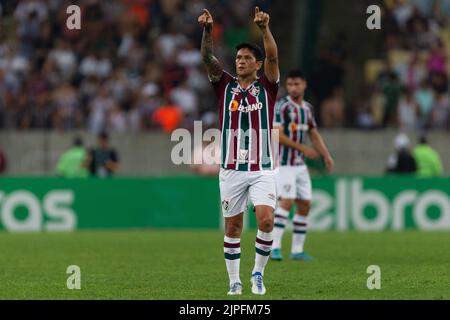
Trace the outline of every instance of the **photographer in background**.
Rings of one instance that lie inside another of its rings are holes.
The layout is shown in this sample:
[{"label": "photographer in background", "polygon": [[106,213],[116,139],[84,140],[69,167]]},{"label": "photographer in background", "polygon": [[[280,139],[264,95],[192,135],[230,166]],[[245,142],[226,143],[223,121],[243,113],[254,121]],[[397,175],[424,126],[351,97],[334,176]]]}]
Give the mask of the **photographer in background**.
[{"label": "photographer in background", "polygon": [[415,174],[417,170],[417,165],[415,160],[411,153],[411,146],[410,141],[407,135],[402,133],[396,136],[394,144],[396,153],[391,155],[388,160],[386,171],[387,173],[396,174]]},{"label": "photographer in background", "polygon": [[109,142],[109,135],[105,132],[101,132],[98,137],[98,146],[90,151],[89,158],[90,168],[90,172],[92,176],[99,177],[107,177],[111,176],[118,171],[119,167],[119,161],[117,153],[115,149],[110,147]]}]

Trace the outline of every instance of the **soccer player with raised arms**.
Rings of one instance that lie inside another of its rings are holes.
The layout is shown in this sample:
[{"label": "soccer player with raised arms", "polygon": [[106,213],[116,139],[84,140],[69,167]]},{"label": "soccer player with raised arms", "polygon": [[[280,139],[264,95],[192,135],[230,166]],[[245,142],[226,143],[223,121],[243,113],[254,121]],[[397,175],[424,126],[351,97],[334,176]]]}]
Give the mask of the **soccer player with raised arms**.
[{"label": "soccer player with raised arms", "polygon": [[[273,241],[272,236],[274,217],[274,209],[276,205],[275,155],[272,149],[272,139],[271,134],[274,117],[274,110],[279,84],[278,52],[276,43],[269,27],[269,15],[255,7],[254,21],[262,32],[265,54],[265,59],[260,47],[245,42],[237,46],[236,63],[236,77],[225,71],[213,52],[212,34],[213,17],[206,8],[197,20],[204,29],[201,47],[202,58],[218,100],[221,129],[221,169],[219,177],[223,216],[225,220],[224,255],[230,282],[229,295],[240,295],[242,291],[242,283],[240,277],[240,239],[243,226],[243,216],[249,196],[254,206],[258,227],[255,245],[256,254],[254,267],[251,274],[252,294],[263,295],[267,292],[263,280],[265,267],[269,259]],[[257,74],[264,64],[264,73],[260,78]]]},{"label": "soccer player with raised arms", "polygon": [[[280,162],[276,178],[279,201],[275,214],[275,221],[273,233],[273,244],[272,259],[280,262],[283,258],[281,252],[282,237],[291,208],[296,204],[296,211],[293,221],[294,226],[290,259],[308,261],[312,259],[304,250],[304,245],[306,237],[309,211],[311,206],[312,192],[311,179],[303,157],[314,158],[323,157],[328,171],[333,171],[334,162],[318,130],[313,114],[313,108],[304,98],[307,82],[302,72],[298,70],[291,70],[287,76],[286,87],[288,94],[277,103],[274,127],[279,130],[280,150],[279,156]],[[308,133],[318,153],[309,155],[303,152]]]}]

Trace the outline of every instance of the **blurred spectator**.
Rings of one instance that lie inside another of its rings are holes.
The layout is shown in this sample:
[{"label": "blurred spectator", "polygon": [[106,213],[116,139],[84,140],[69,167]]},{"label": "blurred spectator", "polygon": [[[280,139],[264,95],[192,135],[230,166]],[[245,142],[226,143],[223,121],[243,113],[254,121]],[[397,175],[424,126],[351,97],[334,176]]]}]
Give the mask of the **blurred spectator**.
[{"label": "blurred spectator", "polygon": [[383,127],[390,126],[395,122],[394,119],[396,117],[398,105],[401,97],[402,89],[397,74],[390,74],[389,78],[383,89],[384,94],[385,98],[385,102],[383,122]]},{"label": "blurred spectator", "polygon": [[406,87],[407,90],[413,91],[417,89],[425,77],[426,75],[424,68],[420,63],[418,56],[415,52],[411,57],[409,63],[404,65],[403,64],[399,64],[396,71],[399,76],[400,74],[401,82],[402,86]]},{"label": "blurred spectator", "polygon": [[64,129],[71,129],[77,127],[77,121],[79,124],[81,113],[78,92],[69,82],[64,82],[54,90],[52,98],[52,103],[54,108],[53,119],[53,123],[55,128]]},{"label": "blurred spectator", "polygon": [[431,112],[430,121],[429,127],[437,129],[450,129],[450,99],[448,95],[444,94],[439,94],[436,99],[435,105]]},{"label": "blurred spectator", "polygon": [[345,103],[343,95],[343,92],[341,88],[335,88],[332,96],[324,100],[320,108],[321,118],[321,125],[326,128],[341,127],[344,125],[345,111]]},{"label": "blurred spectator", "polygon": [[116,107],[116,103],[113,97],[110,93],[106,86],[101,86],[96,95],[93,99],[89,109],[90,109],[89,116],[89,128],[93,133],[98,133],[106,129],[107,123],[111,110]]},{"label": "blurred spectator", "polygon": [[388,160],[386,171],[387,173],[404,174],[414,174],[417,170],[417,165],[415,160],[411,153],[411,147],[409,137],[405,134],[400,134],[396,136],[394,144],[395,150],[395,154],[391,155]]},{"label": "blurred spectator", "polygon": [[54,62],[56,66],[60,76],[66,81],[70,81],[74,75],[77,67],[77,61],[76,56],[74,51],[71,47],[70,43],[63,40],[60,40],[56,48],[50,51],[48,57],[50,61]]},{"label": "blurred spectator", "polygon": [[159,127],[161,127],[165,132],[170,133],[179,127],[182,121],[183,117],[183,113],[181,108],[177,105],[170,103],[161,106],[153,113],[152,118],[152,122]]},{"label": "blurred spectator", "polygon": [[97,177],[107,177],[111,176],[117,172],[119,168],[119,160],[118,155],[115,149],[110,147],[109,142],[109,135],[105,132],[101,132],[98,136],[98,146],[92,149],[89,153],[89,166],[91,175]]},{"label": "blurred spectator", "polygon": [[319,58],[312,73],[311,80],[311,91],[317,98],[317,102],[320,107],[323,101],[331,96],[335,95],[336,91],[344,87],[344,79],[347,69],[347,52],[346,48],[347,44],[347,35],[344,33],[339,33],[334,41],[327,47],[322,49],[319,55]]},{"label": "blurred spectator", "polygon": [[111,62],[105,53],[102,58],[98,52],[94,52],[82,59],[79,69],[79,73],[83,76],[87,77],[91,76],[96,78],[103,79],[107,77],[111,74],[112,66]]},{"label": "blurred spectator", "polygon": [[370,99],[371,117],[373,119],[373,123],[375,127],[381,127],[383,122],[384,115],[385,101],[383,93],[379,86],[375,87]]},{"label": "blurred spectator", "polygon": [[198,103],[197,97],[194,91],[188,85],[187,81],[184,81],[181,85],[172,90],[171,95],[171,100],[175,103],[173,104],[179,105],[185,116],[189,117],[193,120],[198,117],[197,113]]},{"label": "blurred spectator", "polygon": [[427,81],[423,81],[420,87],[415,94],[415,99],[417,102],[419,109],[420,118],[419,121],[419,125],[421,129],[424,129],[428,121],[430,114],[435,102],[435,95],[430,85]]},{"label": "blurred spectator", "polygon": [[440,41],[438,41],[432,45],[429,57],[427,61],[427,66],[429,74],[430,73],[447,74],[447,55],[446,50],[442,41],[438,40]]},{"label": "blurred spectator", "polygon": [[114,132],[117,133],[123,133],[127,131],[128,130],[128,126],[127,119],[125,112],[117,105],[115,105],[110,112],[108,122],[108,131]]},{"label": "blurred spectator", "polygon": [[428,143],[427,137],[423,134],[420,138],[419,144],[414,148],[413,153],[415,159],[417,163],[418,169],[417,173],[419,177],[437,177],[443,175],[443,167],[441,159],[439,155]]},{"label": "blurred spectator", "polygon": [[84,178],[88,176],[87,163],[88,160],[87,153],[83,146],[83,142],[80,137],[76,137],[73,143],[73,147],[66,151],[62,155],[58,161],[56,168],[56,174],[61,177],[72,178]]},{"label": "blurred spectator", "polygon": [[401,99],[399,103],[398,110],[398,116],[399,128],[404,131],[414,131],[417,127],[417,118],[419,111],[419,109],[414,96],[412,90],[407,90],[405,94]]}]

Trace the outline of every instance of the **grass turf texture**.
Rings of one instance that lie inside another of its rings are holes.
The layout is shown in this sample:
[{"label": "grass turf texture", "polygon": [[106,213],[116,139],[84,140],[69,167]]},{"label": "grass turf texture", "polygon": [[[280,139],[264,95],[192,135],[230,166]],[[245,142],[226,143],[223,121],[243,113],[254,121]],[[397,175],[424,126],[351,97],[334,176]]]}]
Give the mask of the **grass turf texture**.
[{"label": "grass turf texture", "polygon": [[[85,231],[68,234],[12,234],[0,233],[0,299],[228,299],[232,300],[247,299],[450,299],[450,268],[449,233],[425,233],[415,232],[393,233],[309,233],[306,250],[318,259],[307,263],[287,260],[292,233],[286,233],[284,240],[284,262],[270,261],[266,269],[265,282],[268,292],[263,298],[252,295],[249,280],[254,258],[254,231],[245,231],[242,241],[241,276],[245,293],[240,297],[227,298],[228,282],[223,255],[223,234],[218,231],[166,231],[147,230],[143,231]],[[66,285],[67,275],[66,270],[69,265],[78,265],[81,269],[81,290],[67,290]],[[382,284],[381,290],[368,290],[366,284],[369,275],[365,271],[369,265],[380,265]]]}]

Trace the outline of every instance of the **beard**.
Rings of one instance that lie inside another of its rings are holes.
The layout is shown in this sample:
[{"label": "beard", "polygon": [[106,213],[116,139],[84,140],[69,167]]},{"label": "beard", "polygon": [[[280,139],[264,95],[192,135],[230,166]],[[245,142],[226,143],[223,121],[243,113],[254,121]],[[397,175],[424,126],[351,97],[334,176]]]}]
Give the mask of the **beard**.
[{"label": "beard", "polygon": [[294,100],[298,100],[298,99],[302,98],[303,95],[301,94],[289,94]]}]

